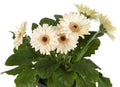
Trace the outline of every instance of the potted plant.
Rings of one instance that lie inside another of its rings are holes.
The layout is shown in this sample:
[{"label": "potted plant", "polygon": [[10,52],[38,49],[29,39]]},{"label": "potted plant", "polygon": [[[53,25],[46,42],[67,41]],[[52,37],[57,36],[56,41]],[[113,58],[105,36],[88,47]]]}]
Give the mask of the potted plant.
[{"label": "potted plant", "polygon": [[[114,37],[112,33],[115,29],[115,28],[111,23],[107,17],[102,14],[98,13],[97,11],[93,10],[86,6],[82,5],[75,5],[80,13],[75,12],[71,12],[67,14],[61,15],[54,15],[55,18],[53,19],[45,17],[46,18],[41,19],[39,23],[32,23],[32,34],[30,35],[29,36],[26,32],[26,22],[22,23],[18,31],[16,32],[11,32],[13,33],[14,45],[14,53],[8,57],[8,58],[5,63],[5,65],[10,66],[16,66],[16,68],[4,72],[2,73],[6,73],[10,75],[16,75],[16,77],[15,81],[16,87],[36,87],[39,83],[43,85],[44,85],[44,87],[112,87],[112,85],[109,78],[102,76],[104,75],[100,72],[101,68],[94,63],[91,59],[91,55],[96,53],[94,52],[99,49],[100,43],[101,43],[99,38],[105,35],[106,33],[113,41]],[[99,23],[98,31],[94,31],[90,30],[90,23],[93,19],[94,21]],[[39,87],[43,87],[42,86],[39,85]]]}]

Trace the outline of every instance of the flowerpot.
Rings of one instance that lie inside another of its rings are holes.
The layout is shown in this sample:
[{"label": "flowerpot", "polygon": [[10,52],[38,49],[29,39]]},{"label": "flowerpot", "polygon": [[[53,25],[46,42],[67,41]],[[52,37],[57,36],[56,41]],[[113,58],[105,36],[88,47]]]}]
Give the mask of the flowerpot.
[{"label": "flowerpot", "polygon": [[39,82],[37,87],[46,87],[44,84],[40,83]]}]

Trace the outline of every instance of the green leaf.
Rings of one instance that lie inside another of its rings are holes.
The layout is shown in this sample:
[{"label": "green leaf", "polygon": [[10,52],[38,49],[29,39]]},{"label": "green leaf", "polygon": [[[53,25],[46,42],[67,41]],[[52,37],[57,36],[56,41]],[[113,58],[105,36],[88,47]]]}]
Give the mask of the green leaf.
[{"label": "green leaf", "polygon": [[48,77],[47,86],[48,87],[55,87],[53,78],[51,76],[49,79]]},{"label": "green leaf", "polygon": [[100,45],[100,40],[98,39],[94,39],[89,45],[86,52],[83,57],[91,56],[91,54],[95,54],[95,50],[97,50]]},{"label": "green leaf", "polygon": [[76,74],[74,72],[70,72],[65,70],[59,69],[60,70],[55,70],[57,71],[53,73],[52,77],[48,79],[47,86],[50,87],[71,87],[73,84],[76,77]]},{"label": "green leaf", "polygon": [[91,60],[87,59],[81,59],[80,61],[71,65],[71,70],[75,72],[79,73],[80,76],[82,76],[82,78],[86,79],[91,82],[94,83],[98,81],[99,74],[97,70],[95,70],[99,67],[98,66],[94,64]]},{"label": "green leaf", "polygon": [[54,16],[58,24],[60,20],[60,18],[64,18],[63,17],[62,15],[54,15]]},{"label": "green leaf", "polygon": [[13,35],[12,39],[15,39],[15,33],[11,31],[10,31]]},{"label": "green leaf", "polygon": [[[83,40],[83,38],[79,38],[79,45],[84,46],[94,35],[98,32],[93,31],[89,32],[91,34],[89,35],[85,35]],[[98,38],[100,33],[99,33],[93,38]]]},{"label": "green leaf", "polygon": [[25,44],[29,46],[30,46],[30,37],[26,35],[27,36],[23,37],[23,44]]},{"label": "green leaf", "polygon": [[74,55],[74,59],[78,57],[79,54],[80,56],[82,49],[83,51],[84,46],[85,48],[86,43],[88,43],[89,39],[91,39],[96,32],[90,32],[90,35],[85,35],[83,40],[83,38],[79,38],[78,42],[79,40],[79,43],[75,49],[73,49],[75,50],[71,52],[73,53],[69,53],[73,55]]},{"label": "green leaf", "polygon": [[103,32],[103,34],[108,32],[106,30],[104,27],[102,23],[99,27],[99,28],[102,34]]},{"label": "green leaf", "polygon": [[52,74],[58,67],[59,66],[55,60],[45,57],[43,58],[39,58],[39,60],[37,64],[36,65],[37,72],[38,74],[42,79],[49,78]]},{"label": "green leaf", "polygon": [[83,56],[83,57],[92,56],[90,55],[95,53],[95,49],[96,51],[100,45],[100,40],[96,38],[94,38],[91,42],[87,47],[87,48],[83,50],[83,49],[86,44],[87,42],[88,44],[88,42],[93,36],[96,32],[91,32],[91,34],[90,35],[86,35],[85,38],[85,39],[80,38],[79,41],[79,46],[78,44],[79,48],[81,48],[79,53],[81,53],[81,51],[86,51],[84,55]]},{"label": "green leaf", "polygon": [[112,87],[112,85],[109,78],[104,77],[100,72],[98,82],[98,87]]},{"label": "green leaf", "polygon": [[13,69],[3,72],[6,73],[10,75],[14,75],[19,74],[22,72],[25,67],[23,66],[19,66],[21,67],[17,67]]},{"label": "green leaf", "polygon": [[96,35],[95,39],[96,38],[103,36],[103,33],[98,31],[90,31],[89,34],[90,32],[90,36],[88,35],[84,35],[87,36],[92,37],[95,33],[100,32]]},{"label": "green leaf", "polygon": [[41,19],[39,24],[42,26],[44,24],[53,25],[51,26],[56,26],[57,24],[58,23],[54,20],[49,18],[45,18]]},{"label": "green leaf", "polygon": [[88,80],[84,78],[83,77],[78,75],[76,79],[76,86],[74,87],[96,87],[95,83],[91,83],[90,81],[86,81]]},{"label": "green leaf", "polygon": [[81,59],[85,57],[91,56],[91,55],[95,53],[95,49],[96,51],[100,45],[100,40],[97,38],[97,34],[98,36],[99,32],[94,33],[96,32],[90,32],[90,35],[85,35],[85,36],[84,40],[83,38],[79,38],[79,43],[77,47],[72,53],[72,55],[75,54],[74,59],[74,60],[72,61],[77,62]]},{"label": "green leaf", "polygon": [[32,23],[32,31],[38,27],[38,24],[34,23]]},{"label": "green leaf", "polygon": [[37,73],[35,70],[31,69],[26,69],[20,73],[15,80],[16,86],[17,87],[36,87],[37,81],[36,77]]},{"label": "green leaf", "polygon": [[35,57],[36,59],[36,54],[34,50],[34,48],[33,50],[31,46],[27,46],[26,44],[21,44],[23,45],[19,45],[21,46],[17,49],[19,50],[14,51],[16,52],[7,58],[9,59],[7,59],[5,64],[9,66],[20,65],[26,65],[31,63],[34,59]]}]

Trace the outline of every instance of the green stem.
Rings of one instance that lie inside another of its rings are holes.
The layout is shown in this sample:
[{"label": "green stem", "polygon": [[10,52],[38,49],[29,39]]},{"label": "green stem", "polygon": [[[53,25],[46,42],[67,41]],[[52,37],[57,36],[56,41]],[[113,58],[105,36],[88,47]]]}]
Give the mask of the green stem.
[{"label": "green stem", "polygon": [[95,39],[93,38],[97,38],[96,37],[100,32],[101,34],[101,31],[97,31],[99,32],[96,32],[88,42],[83,48],[81,52],[77,57],[75,61],[76,62],[78,62],[84,55],[87,51],[89,47],[89,44]]}]

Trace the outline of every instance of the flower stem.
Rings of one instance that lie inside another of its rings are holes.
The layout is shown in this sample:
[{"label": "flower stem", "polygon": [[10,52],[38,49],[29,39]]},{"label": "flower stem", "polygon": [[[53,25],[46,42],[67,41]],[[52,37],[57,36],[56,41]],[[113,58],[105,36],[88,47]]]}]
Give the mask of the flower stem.
[{"label": "flower stem", "polygon": [[99,32],[96,32],[88,42],[83,48],[81,52],[77,57],[75,60],[75,62],[78,62],[84,55],[87,51],[91,42],[95,39],[98,34],[102,32],[101,31],[97,31]]}]

